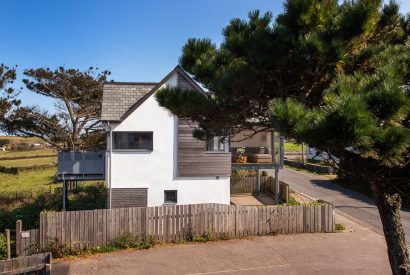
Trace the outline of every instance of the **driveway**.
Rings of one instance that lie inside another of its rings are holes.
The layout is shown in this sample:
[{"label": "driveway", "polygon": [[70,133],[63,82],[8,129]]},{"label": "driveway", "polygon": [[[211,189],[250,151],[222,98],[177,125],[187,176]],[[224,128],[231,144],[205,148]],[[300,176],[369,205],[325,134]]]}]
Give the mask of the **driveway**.
[{"label": "driveway", "polygon": [[325,233],[303,234],[257,237],[240,240],[218,241],[201,244],[184,244],[160,246],[145,250],[103,254],[92,257],[53,263],[53,274],[195,274],[391,274],[384,239],[377,233],[340,215],[336,215],[336,221],[352,228],[354,232],[344,233]]},{"label": "driveway", "polygon": [[[381,234],[382,232],[382,227],[378,211],[372,199],[366,196],[342,187],[334,183],[323,176],[289,169],[285,168],[279,172],[279,179],[289,184],[294,190],[307,195],[316,199],[322,199],[335,205],[336,209],[368,225]],[[404,209],[401,212],[401,217],[406,236],[407,237],[406,242],[410,244],[410,209]]]}]

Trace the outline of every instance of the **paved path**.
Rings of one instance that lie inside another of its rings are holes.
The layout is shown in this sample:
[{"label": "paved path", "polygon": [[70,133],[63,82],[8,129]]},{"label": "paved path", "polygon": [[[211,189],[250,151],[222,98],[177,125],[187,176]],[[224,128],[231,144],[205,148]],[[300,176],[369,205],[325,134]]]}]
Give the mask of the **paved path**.
[{"label": "paved path", "polygon": [[146,250],[103,254],[84,259],[72,260],[52,264],[53,274],[110,274],[203,274],[327,274],[391,274],[384,239],[378,234],[367,228],[349,220],[342,216],[336,214],[336,221],[347,225],[352,228],[354,232],[333,234],[325,233],[285,235],[250,238],[242,240],[219,241],[202,244],[185,244],[161,246]]},{"label": "paved path", "polygon": [[[279,172],[279,179],[287,183],[295,190],[308,195],[316,199],[322,199],[335,205],[336,209],[341,211],[369,225],[381,233],[382,231],[382,227],[378,211],[372,199],[366,196],[342,187],[336,184],[322,176],[313,174],[289,169],[285,168]],[[410,210],[407,209],[400,212],[407,239],[406,242],[410,245]]]},{"label": "paved path", "polygon": [[253,206],[257,205],[261,206],[262,205],[276,205],[275,201],[272,197],[265,194],[258,195],[244,194],[231,194],[230,200],[232,204],[237,205]]}]

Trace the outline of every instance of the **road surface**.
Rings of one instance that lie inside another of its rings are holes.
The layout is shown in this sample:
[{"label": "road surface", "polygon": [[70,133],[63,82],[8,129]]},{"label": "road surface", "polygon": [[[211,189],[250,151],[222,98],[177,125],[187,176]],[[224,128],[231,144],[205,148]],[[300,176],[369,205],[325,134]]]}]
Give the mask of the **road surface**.
[{"label": "road surface", "polygon": [[354,230],[348,233],[336,233],[332,234],[324,233],[283,235],[249,238],[240,240],[218,241],[199,244],[191,244],[165,245],[146,250],[102,254],[89,257],[70,260],[65,260],[53,263],[52,270],[54,275],[106,274],[110,275],[117,274],[125,275],[132,274],[208,274],[219,275],[232,274],[236,275],[257,274],[321,274],[325,275],[330,274],[391,274],[386,249],[386,245],[383,237],[369,229],[354,222],[340,215],[336,215],[336,221],[347,225]]},{"label": "road surface", "polygon": [[[336,184],[322,176],[306,172],[296,171],[285,168],[279,172],[280,180],[287,183],[296,191],[307,195],[316,199],[322,199],[335,205],[336,209],[351,216],[368,225],[380,233],[382,233],[382,227],[378,211],[372,199],[366,196],[342,187]],[[404,209],[401,212],[401,217],[406,237],[406,242],[410,244],[410,209]]]}]

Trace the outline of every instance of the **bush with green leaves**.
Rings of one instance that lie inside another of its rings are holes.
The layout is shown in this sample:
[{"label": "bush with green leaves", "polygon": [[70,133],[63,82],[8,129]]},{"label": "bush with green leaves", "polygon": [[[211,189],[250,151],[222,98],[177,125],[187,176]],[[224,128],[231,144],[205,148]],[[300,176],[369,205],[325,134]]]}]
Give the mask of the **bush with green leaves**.
[{"label": "bush with green leaves", "polygon": [[6,238],[4,234],[0,234],[0,260],[8,258],[7,257],[7,249]]}]

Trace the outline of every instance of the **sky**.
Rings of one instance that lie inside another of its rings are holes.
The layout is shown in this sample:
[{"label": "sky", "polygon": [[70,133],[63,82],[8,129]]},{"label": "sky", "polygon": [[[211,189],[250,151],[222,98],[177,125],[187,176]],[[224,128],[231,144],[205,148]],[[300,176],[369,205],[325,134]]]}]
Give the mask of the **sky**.
[{"label": "sky", "polygon": [[[133,0],[57,0],[0,0],[0,22],[1,29],[0,62],[11,66],[18,65],[19,79],[15,85],[21,86],[22,73],[25,68],[47,67],[53,69],[62,66],[84,70],[91,66],[110,70],[113,81],[150,82],[160,81],[178,62],[182,47],[189,37],[209,38],[218,45],[222,40],[222,30],[233,17],[246,19],[249,11],[258,9],[262,12],[271,11],[275,16],[283,11],[283,1],[275,0]],[[20,96],[25,105],[38,105],[49,110],[53,109],[52,101],[24,90]],[[402,12],[410,12],[410,0],[401,0]]]}]

